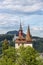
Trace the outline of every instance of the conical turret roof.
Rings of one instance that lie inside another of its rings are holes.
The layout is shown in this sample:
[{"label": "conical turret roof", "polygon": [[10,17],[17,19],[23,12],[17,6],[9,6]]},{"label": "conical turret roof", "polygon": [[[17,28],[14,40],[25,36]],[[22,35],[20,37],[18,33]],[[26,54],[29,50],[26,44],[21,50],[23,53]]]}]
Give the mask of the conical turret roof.
[{"label": "conical turret roof", "polygon": [[29,24],[28,27],[26,37],[26,41],[31,42],[32,41],[30,31]]}]

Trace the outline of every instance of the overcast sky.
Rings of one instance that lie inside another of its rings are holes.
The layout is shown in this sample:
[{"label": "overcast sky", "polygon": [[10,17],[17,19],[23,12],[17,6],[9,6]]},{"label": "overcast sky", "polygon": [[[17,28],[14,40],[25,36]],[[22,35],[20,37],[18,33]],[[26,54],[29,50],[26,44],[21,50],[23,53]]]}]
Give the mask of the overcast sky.
[{"label": "overcast sky", "polygon": [[35,36],[43,37],[43,0],[0,0],[0,34],[5,33],[10,30],[10,31],[15,30],[19,30],[19,26],[20,22],[21,21],[24,32],[26,33],[28,24],[30,27],[31,34]]}]

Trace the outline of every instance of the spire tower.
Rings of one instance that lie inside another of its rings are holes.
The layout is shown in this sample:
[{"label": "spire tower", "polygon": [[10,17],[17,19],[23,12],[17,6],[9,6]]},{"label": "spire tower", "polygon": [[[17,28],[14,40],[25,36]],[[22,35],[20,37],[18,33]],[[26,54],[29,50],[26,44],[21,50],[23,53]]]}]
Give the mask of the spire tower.
[{"label": "spire tower", "polygon": [[26,37],[23,36],[23,32],[21,22],[20,23],[19,34],[15,41],[15,47],[17,48],[22,45],[24,45],[24,47],[29,46],[33,47],[32,46],[32,40],[30,32],[30,29],[28,25],[28,27]]},{"label": "spire tower", "polygon": [[19,37],[23,36],[23,32],[21,23],[20,21],[20,26],[19,33]]},{"label": "spire tower", "polygon": [[20,21],[20,30],[22,30],[22,26]]},{"label": "spire tower", "polygon": [[29,25],[28,24],[28,28],[26,36],[26,40],[27,42],[31,42],[32,41],[30,31]]}]

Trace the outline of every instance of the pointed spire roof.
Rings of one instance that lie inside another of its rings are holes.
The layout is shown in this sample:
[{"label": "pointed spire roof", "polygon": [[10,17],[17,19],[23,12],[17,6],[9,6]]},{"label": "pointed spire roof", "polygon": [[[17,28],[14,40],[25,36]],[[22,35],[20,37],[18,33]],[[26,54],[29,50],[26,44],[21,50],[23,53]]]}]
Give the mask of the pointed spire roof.
[{"label": "pointed spire roof", "polygon": [[30,29],[28,24],[28,28],[27,32],[30,33]]},{"label": "pointed spire roof", "polygon": [[20,21],[20,30],[22,30],[22,26]]},{"label": "pointed spire roof", "polygon": [[26,36],[26,40],[28,41],[32,41],[30,31],[29,25],[28,24],[28,28]]}]

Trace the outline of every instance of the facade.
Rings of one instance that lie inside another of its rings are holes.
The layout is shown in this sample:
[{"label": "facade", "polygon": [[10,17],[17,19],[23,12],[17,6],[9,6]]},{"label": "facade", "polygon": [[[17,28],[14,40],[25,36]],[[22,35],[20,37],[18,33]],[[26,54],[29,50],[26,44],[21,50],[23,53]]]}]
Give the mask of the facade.
[{"label": "facade", "polygon": [[17,48],[22,45],[24,45],[26,47],[27,46],[31,46],[32,48],[32,40],[30,32],[30,29],[28,25],[28,28],[27,33],[25,37],[23,36],[23,32],[21,23],[20,22],[20,27],[18,36],[15,40],[15,48]]}]

